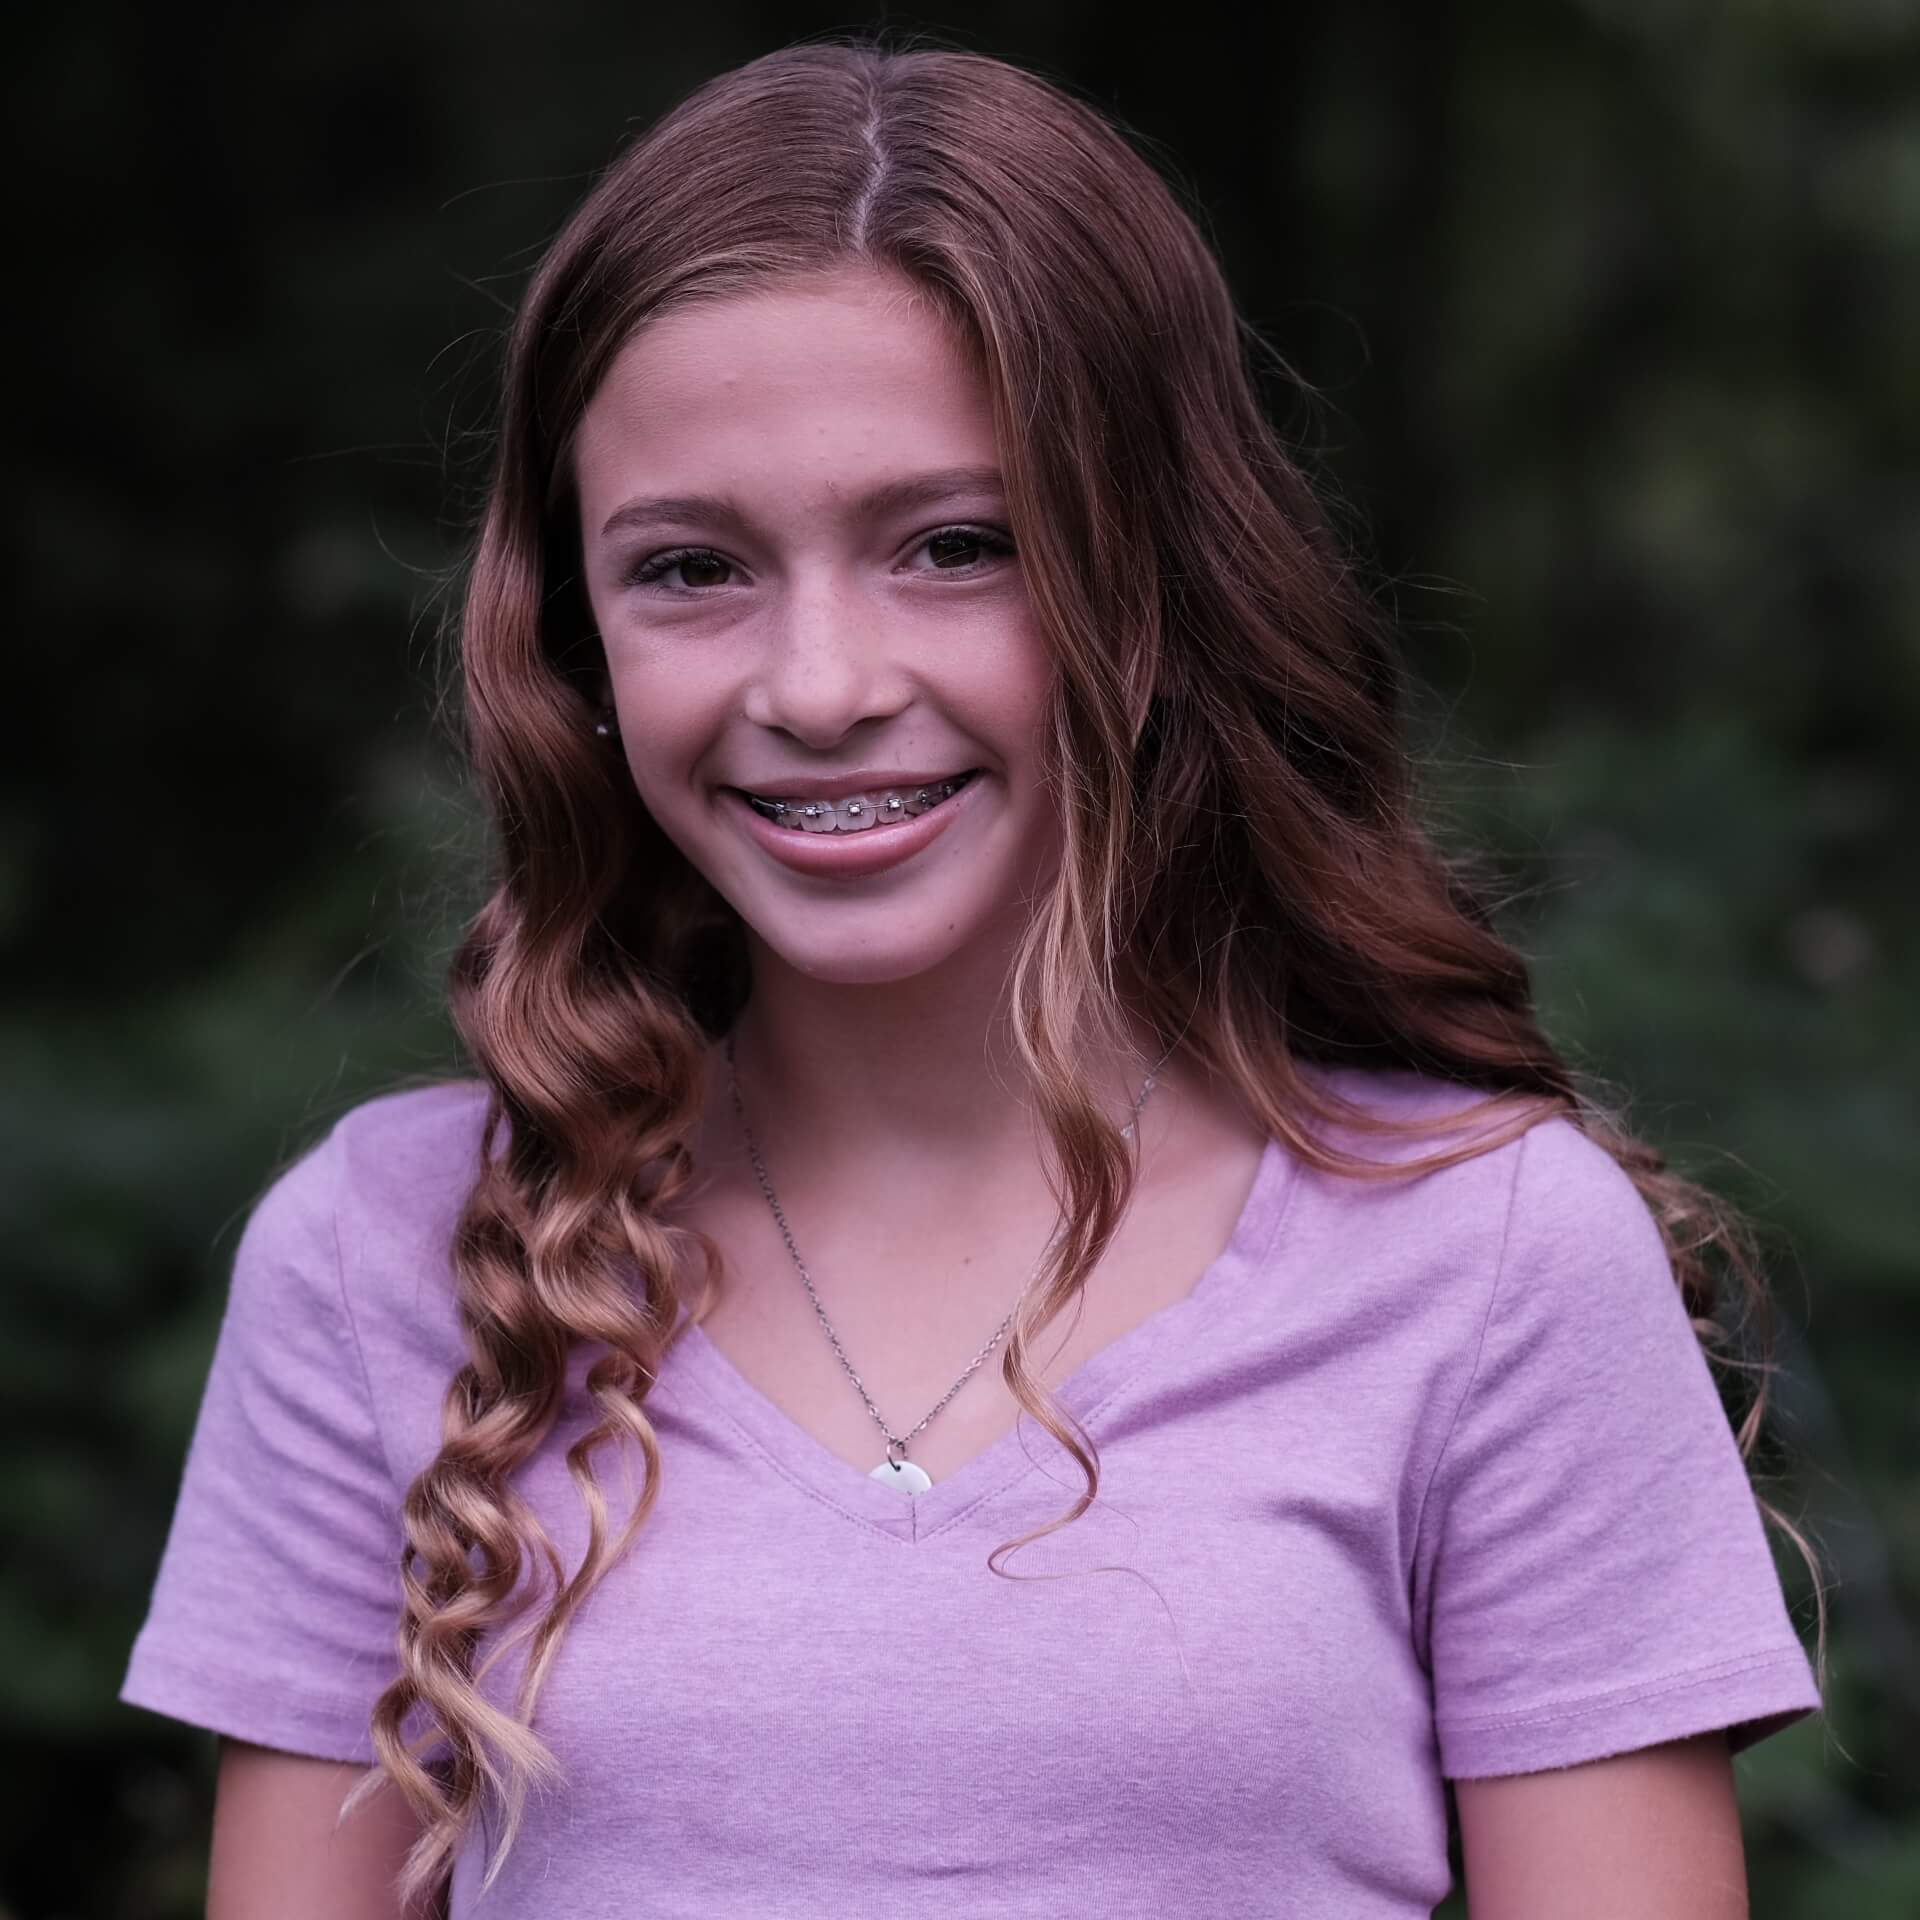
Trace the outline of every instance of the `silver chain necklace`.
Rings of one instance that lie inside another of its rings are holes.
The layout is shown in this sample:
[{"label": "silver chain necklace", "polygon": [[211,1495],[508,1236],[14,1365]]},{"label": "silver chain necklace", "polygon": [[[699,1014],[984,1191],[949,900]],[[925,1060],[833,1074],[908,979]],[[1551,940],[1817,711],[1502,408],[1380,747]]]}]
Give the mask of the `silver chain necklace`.
[{"label": "silver chain necklace", "polygon": [[[1058,1237],[1057,1227],[1004,1320],[967,1368],[916,1427],[904,1437],[893,1434],[849,1360],[815,1290],[779,1204],[746,1117],[735,1068],[734,1036],[729,1032],[725,1044],[731,1096],[753,1169],[826,1335],[867,1408],[887,1440],[887,1457],[868,1476],[893,1486],[912,1498],[932,1486],[930,1475],[906,1457],[908,1445],[951,1400],[992,1351],[1006,1331]],[[1169,1048],[1147,1077],[1132,1105],[1132,1118],[1121,1130],[1122,1138],[1132,1135],[1141,1109],[1173,1049]]]}]

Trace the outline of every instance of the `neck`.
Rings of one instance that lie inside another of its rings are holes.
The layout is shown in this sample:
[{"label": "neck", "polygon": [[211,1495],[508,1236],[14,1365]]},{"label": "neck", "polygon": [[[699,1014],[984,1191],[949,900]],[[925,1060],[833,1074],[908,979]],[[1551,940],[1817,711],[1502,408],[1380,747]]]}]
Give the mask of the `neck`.
[{"label": "neck", "polygon": [[[750,998],[734,1025],[736,1067],[749,1125],[764,1152],[775,1141],[782,1161],[818,1177],[855,1169],[871,1185],[885,1180],[888,1170],[924,1167],[930,1159],[975,1172],[1035,1165],[1038,1121],[1002,1000],[1012,951],[958,955],[913,979],[860,985],[823,981],[793,970],[755,941]],[[1144,1021],[1133,1020],[1133,1046],[1081,1064],[1115,1125],[1126,1125],[1145,1079],[1164,1053]],[[738,1136],[722,1056],[716,1068],[718,1124]],[[1172,1062],[1159,1072],[1148,1114],[1161,1104]]]}]

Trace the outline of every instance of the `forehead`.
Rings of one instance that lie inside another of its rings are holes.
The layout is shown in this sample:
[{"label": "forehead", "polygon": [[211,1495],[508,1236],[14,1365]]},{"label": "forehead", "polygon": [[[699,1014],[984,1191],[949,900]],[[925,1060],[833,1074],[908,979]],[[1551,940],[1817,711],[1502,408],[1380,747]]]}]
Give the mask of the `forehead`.
[{"label": "forehead", "polygon": [[963,335],[910,281],[860,268],[776,283],[750,292],[680,304],[648,321],[621,348],[583,415],[575,446],[576,475],[584,496],[607,469],[666,463],[697,466],[704,474],[767,460],[888,464],[909,451],[916,459],[991,460],[994,440],[989,390]]}]

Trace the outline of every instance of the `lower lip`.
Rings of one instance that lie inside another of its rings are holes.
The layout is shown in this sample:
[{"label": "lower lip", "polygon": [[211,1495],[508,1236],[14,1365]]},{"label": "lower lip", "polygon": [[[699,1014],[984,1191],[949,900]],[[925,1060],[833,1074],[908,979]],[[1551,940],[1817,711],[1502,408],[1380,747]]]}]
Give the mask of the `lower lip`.
[{"label": "lower lip", "polygon": [[937,806],[901,824],[877,826],[852,832],[813,833],[776,824],[757,812],[737,790],[724,790],[725,802],[736,812],[749,836],[789,869],[811,876],[853,879],[888,870],[915,856],[946,830],[973,801],[987,776],[977,772],[967,785]]}]

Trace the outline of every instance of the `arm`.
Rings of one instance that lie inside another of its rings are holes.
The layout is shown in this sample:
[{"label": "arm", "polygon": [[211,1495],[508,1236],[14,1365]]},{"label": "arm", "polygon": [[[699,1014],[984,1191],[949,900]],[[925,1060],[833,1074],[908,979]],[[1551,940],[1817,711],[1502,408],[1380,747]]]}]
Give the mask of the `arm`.
[{"label": "arm", "polygon": [[1468,1908],[1473,1920],[1748,1920],[1744,1851],[1731,1763],[1724,1732],[1716,1731],[1566,1768],[1453,1782],[1461,1828]]},{"label": "arm", "polygon": [[394,1884],[419,1827],[411,1809],[391,1788],[384,1789],[334,1831],[341,1804],[364,1769],[353,1765],[296,1755],[224,1737],[220,1742],[206,1920],[441,1920],[444,1902],[402,1912]]}]

